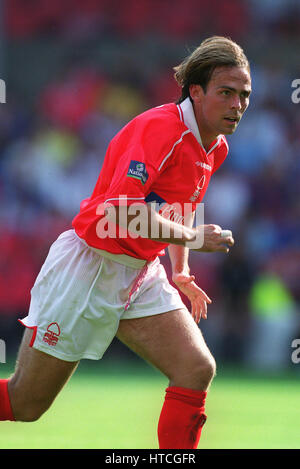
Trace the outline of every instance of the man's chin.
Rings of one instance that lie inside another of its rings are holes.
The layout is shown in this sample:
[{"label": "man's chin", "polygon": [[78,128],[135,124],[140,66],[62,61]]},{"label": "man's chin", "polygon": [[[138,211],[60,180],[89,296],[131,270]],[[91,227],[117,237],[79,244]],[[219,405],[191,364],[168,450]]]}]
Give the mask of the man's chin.
[{"label": "man's chin", "polygon": [[232,129],[227,129],[222,132],[220,132],[224,135],[231,135],[235,132],[236,128]]},{"label": "man's chin", "polygon": [[223,126],[222,132],[219,132],[225,135],[229,135],[233,134],[236,130],[238,126],[238,123],[233,126]]}]

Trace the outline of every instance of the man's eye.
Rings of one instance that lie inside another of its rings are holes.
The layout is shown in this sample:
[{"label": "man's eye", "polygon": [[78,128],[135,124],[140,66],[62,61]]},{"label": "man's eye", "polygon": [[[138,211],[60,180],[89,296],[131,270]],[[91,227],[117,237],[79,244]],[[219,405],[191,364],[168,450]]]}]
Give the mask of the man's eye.
[{"label": "man's eye", "polygon": [[223,95],[228,96],[230,93],[230,91],[228,90],[223,90],[222,93]]}]

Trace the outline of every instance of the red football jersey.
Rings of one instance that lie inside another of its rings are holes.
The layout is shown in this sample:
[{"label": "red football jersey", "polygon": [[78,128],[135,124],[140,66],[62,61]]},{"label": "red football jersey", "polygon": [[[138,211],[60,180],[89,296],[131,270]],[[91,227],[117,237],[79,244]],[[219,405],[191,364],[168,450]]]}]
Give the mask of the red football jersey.
[{"label": "red football jersey", "polygon": [[98,233],[104,214],[104,204],[119,205],[125,197],[127,205],[138,202],[145,204],[155,202],[168,208],[170,215],[175,216],[169,206],[176,205],[191,204],[194,211],[197,203],[201,202],[206,191],[211,175],[224,161],[228,152],[228,146],[225,137],[221,134],[212,144],[207,152],[202,144],[191,101],[188,98],[179,105],[173,103],[160,106],[149,110],[133,119],[113,138],[108,148],[99,177],[91,197],[82,201],[79,214],[73,219],[73,226],[78,236],[86,241],[88,245],[116,254],[125,254],[139,259],[152,260],[158,255],[163,255],[167,244],[140,237],[134,238],[130,236],[105,237]]}]

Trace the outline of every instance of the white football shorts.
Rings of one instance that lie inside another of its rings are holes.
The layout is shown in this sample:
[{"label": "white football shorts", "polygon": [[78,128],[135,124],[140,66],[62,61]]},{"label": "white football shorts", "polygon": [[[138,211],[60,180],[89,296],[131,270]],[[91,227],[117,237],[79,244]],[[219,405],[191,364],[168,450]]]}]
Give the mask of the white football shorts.
[{"label": "white football shorts", "polygon": [[31,301],[28,316],[19,321],[25,326],[34,329],[30,345],[36,349],[66,361],[77,361],[81,359],[100,359],[116,335],[120,320],[150,316],[177,309],[186,308],[177,290],[170,285],[164,268],[157,257],[151,263],[125,255],[115,255],[90,247],[76,235],[75,230],[68,230],[60,235],[50,248],[48,255],[31,291]]}]

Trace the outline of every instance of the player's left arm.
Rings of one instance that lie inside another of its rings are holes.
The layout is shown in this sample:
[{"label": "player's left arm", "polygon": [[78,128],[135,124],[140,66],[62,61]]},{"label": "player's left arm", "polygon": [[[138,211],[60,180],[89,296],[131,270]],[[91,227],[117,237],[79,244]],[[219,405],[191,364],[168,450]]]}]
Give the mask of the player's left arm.
[{"label": "player's left arm", "polygon": [[[186,295],[191,303],[191,313],[196,323],[200,321],[202,316],[205,320],[207,317],[207,304],[212,302],[210,298],[206,294],[195,282],[195,276],[190,274],[190,270],[188,261],[189,255],[189,248],[184,246],[169,244],[168,250],[172,268],[172,280],[180,291],[185,295]],[[186,225],[191,228],[193,225],[194,217],[194,213],[190,213],[185,221]]]}]

